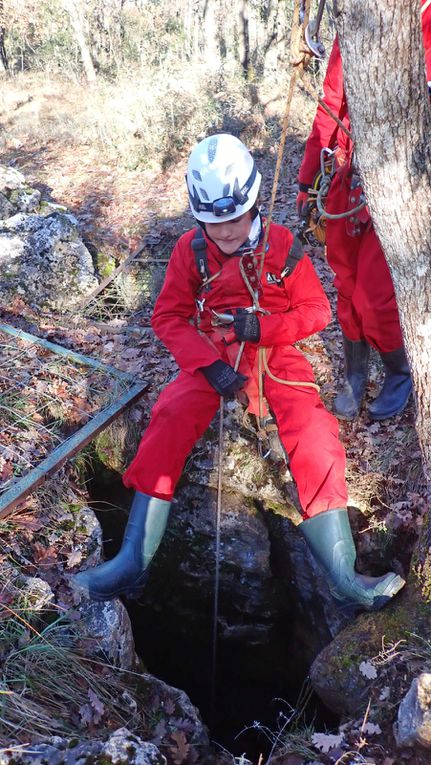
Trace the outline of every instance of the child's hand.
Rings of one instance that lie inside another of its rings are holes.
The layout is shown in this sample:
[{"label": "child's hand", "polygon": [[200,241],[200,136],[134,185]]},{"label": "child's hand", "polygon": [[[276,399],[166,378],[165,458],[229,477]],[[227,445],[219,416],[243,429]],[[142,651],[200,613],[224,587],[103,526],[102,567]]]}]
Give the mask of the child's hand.
[{"label": "child's hand", "polygon": [[202,372],[211,386],[221,395],[225,397],[233,395],[242,387],[248,378],[242,374],[236,371],[228,364],[221,360],[217,360],[208,366],[200,368]]},{"label": "child's hand", "polygon": [[258,343],[261,335],[261,330],[258,316],[255,313],[243,312],[236,313],[233,323],[233,328],[237,339],[242,342],[247,342]]}]

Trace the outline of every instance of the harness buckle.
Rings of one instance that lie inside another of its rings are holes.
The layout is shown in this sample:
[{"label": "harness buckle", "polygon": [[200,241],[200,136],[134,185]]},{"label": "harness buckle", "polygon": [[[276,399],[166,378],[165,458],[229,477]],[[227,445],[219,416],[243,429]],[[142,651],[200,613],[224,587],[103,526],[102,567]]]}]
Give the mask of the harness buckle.
[{"label": "harness buckle", "polygon": [[195,300],[196,306],[199,313],[202,314],[204,310],[204,307],[206,299],[204,296],[204,298],[200,298],[196,297]]}]

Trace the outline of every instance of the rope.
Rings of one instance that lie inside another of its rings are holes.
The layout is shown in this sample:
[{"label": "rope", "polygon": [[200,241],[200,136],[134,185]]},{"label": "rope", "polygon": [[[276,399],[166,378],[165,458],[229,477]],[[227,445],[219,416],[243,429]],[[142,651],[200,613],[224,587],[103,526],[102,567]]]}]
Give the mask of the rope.
[{"label": "rope", "polygon": [[316,89],[303,77],[302,80],[302,84],[304,88],[310,96],[316,100],[319,104],[327,113],[334,121],[337,125],[345,134],[349,138],[353,145],[354,142],[352,134],[346,126],[337,116],[326,103],[322,97],[318,93]]},{"label": "rope", "polygon": [[[220,397],[218,473],[216,527],[215,554],[215,575],[213,617],[211,685],[210,700],[210,728],[214,728],[216,701],[217,659],[217,634],[219,603],[220,566],[220,539],[223,450],[223,428],[224,398]],[[284,114],[270,203],[260,258],[260,264],[258,270],[258,278],[262,275],[270,225],[273,214],[289,120],[292,100],[294,91],[298,77],[299,66],[301,63],[304,72],[307,53],[295,67],[291,76],[287,101]],[[259,351],[258,361],[259,391],[259,416],[263,420],[263,406],[264,398],[262,362],[266,372],[272,380],[288,385],[297,385],[319,389],[316,383],[287,381],[277,377],[270,372],[266,356],[266,349],[262,347]],[[299,28],[299,0],[295,0],[292,28],[291,43],[291,53],[293,48],[294,30]],[[259,307],[258,294],[251,288],[243,268],[242,274],[253,301],[254,310],[265,312]],[[245,344],[243,340],[240,345],[233,370],[238,370]],[[308,16],[310,4],[310,0],[306,0],[306,11],[304,21]]]},{"label": "rope", "polygon": [[[299,61],[293,64],[293,69],[290,81],[288,95],[282,125],[282,129],[278,151],[276,165],[269,209],[262,247],[261,260],[259,268],[259,277],[262,274],[266,249],[268,241],[270,224],[273,216],[276,195],[278,187],[280,172],[289,122],[290,113],[293,95],[301,66],[304,72],[311,55],[304,54]],[[310,0],[307,0],[303,24],[300,24],[299,19],[300,1],[296,0],[293,13],[291,39],[291,57],[293,58],[294,37],[296,32],[300,27],[304,28],[308,19],[310,4]]]},{"label": "rope", "polygon": [[289,386],[304,387],[309,387],[314,389],[319,392],[320,390],[319,386],[316,383],[307,381],[292,381],[283,379],[276,376],[270,371],[268,364],[266,353],[266,349],[266,347],[259,348],[259,353],[262,357],[263,365],[265,371],[272,380],[281,384]]},{"label": "rope", "polygon": [[[288,95],[282,123],[282,130],[279,145],[269,208],[260,258],[258,272],[259,280],[262,276],[264,262],[269,235],[269,231],[274,209],[285,145],[294,90],[302,67],[302,76],[304,73],[311,55],[305,53],[295,64],[290,80]],[[266,348],[259,348],[258,355],[258,390],[259,412],[259,429],[264,419],[264,405],[263,368],[272,380],[284,385],[311,387],[319,391],[319,386],[314,383],[302,381],[288,381],[277,377],[270,371],[266,354]],[[291,54],[293,59],[294,36],[299,27],[305,25],[305,21],[309,14],[310,0],[306,4],[305,14],[303,25],[299,25],[299,0],[296,0],[293,17],[291,39]],[[241,259],[240,268],[243,279],[252,298],[254,310],[264,312],[259,305],[258,295],[251,287]],[[234,369],[237,371],[245,345],[244,341],[240,345]],[[343,128],[348,132],[346,128],[340,123]],[[335,121],[338,119],[334,114]]]},{"label": "rope", "polygon": [[[356,214],[366,206],[365,200],[352,209],[339,213],[328,213],[324,207],[323,202],[329,188],[330,182],[326,182],[322,181],[321,186],[317,194],[316,201],[317,208],[320,214],[326,218],[332,220],[336,220],[346,218]],[[303,79],[302,84],[309,95],[317,99],[319,104],[333,120],[349,139],[354,147],[354,142],[352,134],[344,124],[317,93],[315,89]],[[430,4],[431,0],[428,0]]]},{"label": "rope", "polygon": [[278,186],[280,171],[286,138],[292,100],[294,90],[298,76],[298,70],[294,69],[291,77],[287,102],[283,119],[282,132],[280,140],[272,190],[270,203],[262,247],[262,252],[260,257],[259,276],[261,276],[263,270],[265,254],[268,241],[270,224],[273,216],[276,195]]},{"label": "rope", "polygon": [[210,729],[214,731],[216,701],[217,661],[217,637],[218,615],[219,593],[220,569],[220,538],[221,516],[222,476],[223,448],[223,429],[224,407],[224,399],[222,395],[220,401],[219,414],[218,471],[217,499],[216,522],[215,555],[215,579],[213,609],[212,657],[211,681],[210,704]]}]

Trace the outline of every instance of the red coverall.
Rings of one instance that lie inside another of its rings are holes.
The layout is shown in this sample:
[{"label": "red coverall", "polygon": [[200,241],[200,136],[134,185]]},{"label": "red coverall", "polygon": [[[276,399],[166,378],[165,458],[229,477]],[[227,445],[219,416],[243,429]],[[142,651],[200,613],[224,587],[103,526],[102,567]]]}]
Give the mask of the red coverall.
[{"label": "red coverall", "polygon": [[[180,237],[173,251],[162,290],[156,303],[152,321],[153,329],[174,356],[180,368],[179,376],[165,388],[153,409],[150,423],[142,439],[137,453],[124,475],[124,484],[146,494],[167,500],[171,499],[188,455],[196,441],[206,430],[218,409],[220,398],[199,369],[221,359],[233,365],[239,349],[238,340],[227,346],[220,332],[211,322],[211,308],[219,311],[251,305],[251,298],[240,272],[240,256],[224,256],[216,245],[206,237],[208,264],[211,275],[221,271],[208,290],[201,293],[202,283],[191,246],[194,230]],[[260,343],[246,343],[239,368],[249,379],[244,390],[254,382],[258,346],[266,346],[270,371],[278,378],[300,381],[314,381],[312,368],[301,352],[292,344],[322,329],[330,321],[330,306],[309,258],[304,256],[290,276],[277,285],[269,274],[280,278],[293,238],[289,230],[279,225],[271,224],[267,251],[262,274],[262,292],[259,305],[270,314],[260,315],[261,335]],[[345,507],[347,503],[344,448],[338,440],[338,421],[325,409],[315,389],[300,386],[290,387],[274,381],[266,374],[264,381],[265,397],[278,425],[280,438],[289,457],[291,472],[296,482],[304,517],[310,517],[328,509]],[[206,297],[199,332],[192,320],[196,313],[196,296]]]},{"label": "red coverall", "polygon": [[[353,222],[346,218],[326,221],[326,242],[328,262],[335,273],[334,284],[337,290],[337,316],[344,335],[351,341],[365,340],[383,354],[403,347],[403,342],[392,279],[382,250],[365,207]],[[320,152],[323,147],[334,149],[337,145],[337,171],[332,181],[325,205],[329,213],[339,213],[355,207],[358,202],[352,203],[350,199],[353,172],[352,163],[352,141],[319,104],[298,176],[299,183],[310,187],[320,165]],[[338,41],[336,37],[331,53],[324,83],[324,101],[350,131],[350,126],[343,80],[342,65]],[[423,14],[423,30],[428,69],[428,79],[431,79],[430,23],[427,14],[431,15],[431,8]]]}]

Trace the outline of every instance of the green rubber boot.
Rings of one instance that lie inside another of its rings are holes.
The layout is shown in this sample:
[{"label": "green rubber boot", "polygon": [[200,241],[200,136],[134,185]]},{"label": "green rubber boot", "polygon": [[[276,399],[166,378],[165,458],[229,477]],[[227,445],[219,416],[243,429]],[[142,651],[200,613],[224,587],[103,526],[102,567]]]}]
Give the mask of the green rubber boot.
[{"label": "green rubber boot", "polygon": [[99,601],[109,600],[122,595],[131,598],[138,596],[146,581],[148,568],[165,532],[171,503],[136,491],[132,504],[121,548],[117,555],[112,559],[103,563],[95,568],[80,572],[73,578],[72,587],[94,600]]},{"label": "green rubber boot", "polygon": [[302,522],[300,528],[314,556],[328,578],[330,591],[343,613],[352,615],[361,610],[376,611],[386,605],[405,584],[404,578],[392,572],[379,577],[372,577],[359,574],[355,570],[356,552],[347,511],[345,508],[328,510]]}]

